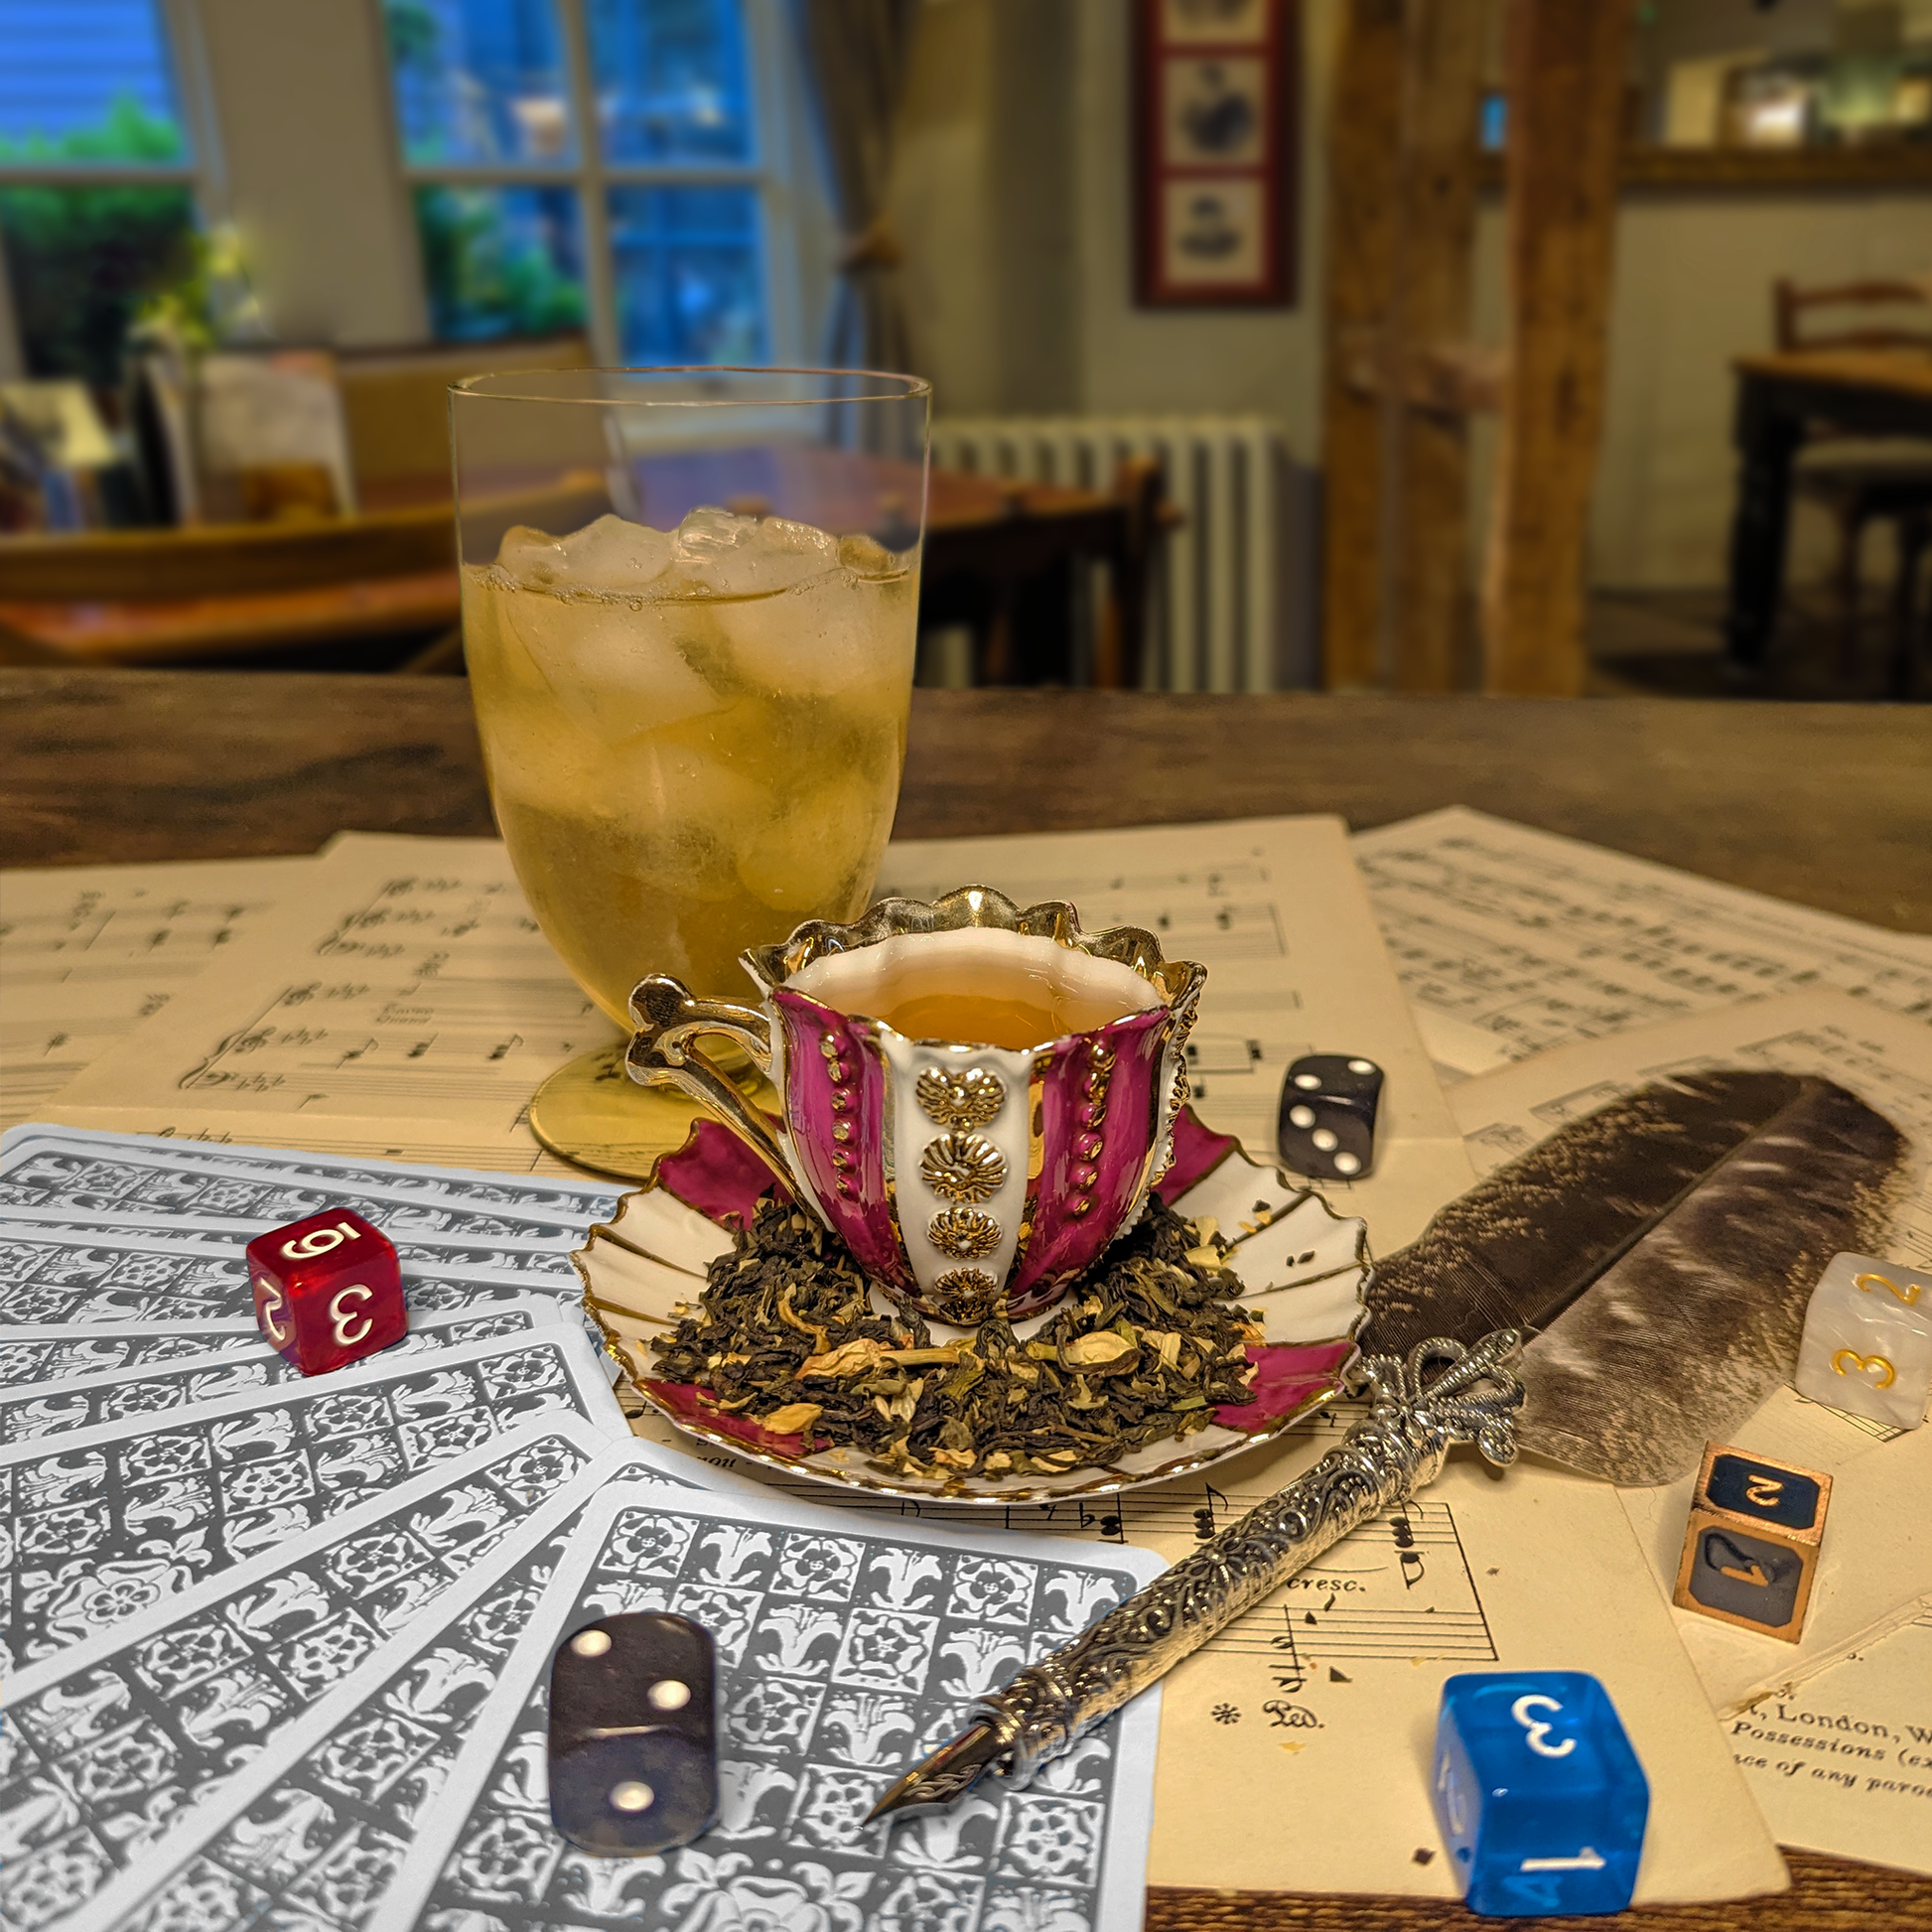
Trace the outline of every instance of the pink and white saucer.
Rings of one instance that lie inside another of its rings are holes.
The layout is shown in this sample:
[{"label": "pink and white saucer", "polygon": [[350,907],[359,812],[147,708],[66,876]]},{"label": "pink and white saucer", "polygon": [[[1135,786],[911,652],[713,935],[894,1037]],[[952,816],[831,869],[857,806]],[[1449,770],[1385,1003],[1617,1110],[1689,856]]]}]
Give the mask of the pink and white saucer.
[{"label": "pink and white saucer", "polygon": [[[701,1121],[683,1149],[662,1161],[652,1182],[624,1197],[612,1221],[592,1227],[588,1243],[571,1257],[584,1286],[583,1304],[641,1397],[685,1434],[790,1475],[883,1494],[998,1506],[1107,1493],[1196,1471],[1272,1438],[1337,1394],[1371,1267],[1362,1219],[1337,1216],[1312,1188],[1249,1158],[1231,1137],[1210,1132],[1187,1109],[1174,1122],[1174,1163],[1158,1191],[1190,1219],[1210,1215],[1233,1248],[1227,1260],[1244,1282],[1240,1301],[1263,1317],[1267,1339],[1248,1351],[1258,1368],[1252,1405],[1220,1407],[1208,1427],[1177,1442],[1168,1440],[1125,1452],[1114,1465],[1073,1468],[1061,1474],[930,1477],[882,1473],[856,1449],[805,1449],[802,1438],[778,1436],[711,1406],[700,1388],[656,1378],[648,1340],[672,1329],[701,1296],[707,1264],[732,1246],[732,1230],[775,1184],[768,1171],[725,1127]],[[931,1322],[935,1342],[970,1333]],[[1049,1318],[1051,1311],[1016,1325],[1023,1337]]]}]

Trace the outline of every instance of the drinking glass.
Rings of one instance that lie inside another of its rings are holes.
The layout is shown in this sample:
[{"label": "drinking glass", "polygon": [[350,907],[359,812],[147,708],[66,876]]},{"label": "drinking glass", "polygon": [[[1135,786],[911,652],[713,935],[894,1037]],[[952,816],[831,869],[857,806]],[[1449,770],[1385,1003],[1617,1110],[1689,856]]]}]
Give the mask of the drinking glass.
[{"label": "drinking glass", "polygon": [[[528,371],[466,378],[451,391],[466,656],[493,807],[515,871],[542,930],[589,997],[622,1028],[632,985],[648,972],[670,972],[702,996],[742,997],[741,950],[778,938],[806,919],[850,920],[867,904],[896,809],[914,657],[930,387],[917,377],[866,371],[703,368]],[[689,1103],[624,1081],[614,1046],[571,1063],[539,1088],[529,1113],[539,1140],[567,1158],[620,1174],[640,1174],[689,1130]]]}]

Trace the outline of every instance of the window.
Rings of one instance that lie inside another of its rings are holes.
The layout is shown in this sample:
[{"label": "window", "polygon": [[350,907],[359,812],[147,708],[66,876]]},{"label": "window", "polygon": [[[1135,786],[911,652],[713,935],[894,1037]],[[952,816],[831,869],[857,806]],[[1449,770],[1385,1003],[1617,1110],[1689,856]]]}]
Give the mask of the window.
[{"label": "window", "polygon": [[36,376],[80,376],[106,388],[118,382],[125,327],[145,296],[190,272],[197,221],[197,176],[168,44],[156,0],[0,0],[0,233],[9,292],[28,371]]},{"label": "window", "polygon": [[760,362],[771,352],[768,253],[769,192],[748,14],[761,14],[769,0],[383,0],[401,150],[414,202],[433,329],[445,341],[588,328],[601,352],[630,363]]}]

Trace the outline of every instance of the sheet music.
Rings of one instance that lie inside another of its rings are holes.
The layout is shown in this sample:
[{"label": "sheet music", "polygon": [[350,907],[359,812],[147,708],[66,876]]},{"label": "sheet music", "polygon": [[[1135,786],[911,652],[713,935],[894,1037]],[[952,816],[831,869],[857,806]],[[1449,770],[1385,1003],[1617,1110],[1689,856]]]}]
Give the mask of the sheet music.
[{"label": "sheet music", "polygon": [[[566,1058],[616,1036],[542,940],[497,841],[345,834],[316,861],[286,911],[177,997],[164,1026],[144,1026],[38,1112],[72,1124],[130,1132],[173,1133],[481,1167],[538,1169],[545,1161],[522,1118],[531,1091]],[[1385,956],[1338,821],[1314,818],[897,845],[889,851],[880,889],[929,894],[982,878],[1021,898],[1072,897],[1089,924],[1147,924],[1176,955],[1203,960],[1210,975],[1192,1044],[1195,1104],[1208,1122],[1270,1151],[1283,1070],[1300,1052],[1339,1047],[1373,1056],[1388,1075],[1377,1170],[1364,1181],[1324,1184],[1338,1211],[1364,1213],[1378,1249],[1399,1247],[1471,1178],[1466,1157]]]},{"label": "sheet music", "polygon": [[0,980],[6,992],[0,1011],[0,1129],[34,1117],[41,1105],[145,1019],[159,1011],[202,971],[248,937],[314,861],[292,858],[0,871]]},{"label": "sheet music", "polygon": [[[1914,1137],[1921,1162],[1932,1142],[1932,1028],[1838,991],[1816,991],[1708,1012],[1564,1048],[1455,1086],[1449,1097],[1479,1168],[1488,1171],[1566,1122],[1662,1075],[1714,1064],[1772,1067],[1836,1079]],[[1922,1501],[1932,1481],[1932,1427],[1895,1437],[1785,1391],[1775,1395],[1737,1435],[1737,1446],[1834,1474],[1835,1487],[1818,1577],[1801,1643],[1777,1646],[1693,1612],[1671,1611],[1715,1708],[1725,1713],[1773,1686],[1804,1680],[1910,1617],[1914,1599],[1932,1589],[1932,1525]],[[1620,1494],[1664,1595],[1673,1591],[1691,1486],[1688,1479]],[[1932,1178],[1920,1167],[1918,1189],[1895,1219],[1885,1250],[1914,1265],[1932,1266]]]},{"label": "sheet music", "polygon": [[1354,836],[1353,851],[1424,1040],[1446,1078],[1479,1074],[1547,1049],[1707,1009],[1817,987],[1830,987],[1932,1025],[1932,938],[1895,933],[1454,806]]},{"label": "sheet music", "polygon": [[287,905],[177,996],[163,1022],[137,1028],[108,1064],[96,1063],[60,1094],[53,1111],[69,1124],[194,1135],[471,1166],[535,1169],[543,1158],[521,1115],[540,1080],[574,1054],[616,1036],[538,932],[498,840],[345,834],[313,863]]},{"label": "sheet music", "polygon": [[[1707,1706],[1615,1497],[1607,1486],[1552,1467],[1522,1463],[1500,1475],[1458,1452],[1447,1473],[1408,1506],[1365,1524],[1165,1679],[1150,1884],[1454,1896],[1427,1800],[1430,1745],[1443,1681],[1464,1669],[1567,1668],[1593,1671],[1609,1689],[1653,1783],[1652,1820],[1637,1890],[1638,1901],[1733,1897],[1782,1888],[1784,1870]],[[999,1509],[898,1499],[782,1477],[696,1445],[651,1413],[631,1421],[635,1433],[836,1513],[1143,1546],[1174,1563],[1319,1458],[1361,1415],[1358,1405],[1334,1404],[1289,1435],[1205,1472],[1119,1495]]]},{"label": "sheet music", "polygon": [[1023,904],[1050,898],[1072,900],[1087,931],[1128,923],[1154,931],[1168,955],[1199,960],[1209,972],[1189,1049],[1193,1105],[1207,1125],[1235,1135],[1256,1155],[1272,1159],[1282,1082],[1291,1061],[1310,1051],[1359,1051],[1386,1072],[1375,1171],[1364,1181],[1320,1183],[1339,1213],[1364,1215],[1374,1250],[1388,1253],[1415,1236],[1436,1208],[1464,1189],[1473,1176],[1390,965],[1338,819],[1300,817],[1063,834],[897,843],[888,850],[879,890],[923,897],[966,884],[991,885]]}]

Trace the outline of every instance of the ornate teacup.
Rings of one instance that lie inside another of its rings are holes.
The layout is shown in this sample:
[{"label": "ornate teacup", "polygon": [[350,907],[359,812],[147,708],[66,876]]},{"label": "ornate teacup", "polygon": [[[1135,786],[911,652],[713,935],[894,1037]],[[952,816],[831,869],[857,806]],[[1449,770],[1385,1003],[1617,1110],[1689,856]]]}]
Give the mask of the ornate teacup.
[{"label": "ornate teacup", "polygon": [[[1017,1320],[1043,1311],[1135,1220],[1172,1160],[1172,1127],[1186,1090],[1183,1051],[1206,972],[1189,961],[1165,962],[1154,936],[1131,926],[1085,934],[1070,903],[1046,902],[1023,910],[996,891],[968,886],[928,903],[884,898],[854,924],[804,923],[787,940],[740,955],[763,996],[758,1009],[693,997],[677,980],[655,975],[639,982],[629,1002],[637,1030],[625,1058],[631,1079],[680,1088],[742,1137],[797,1199],[812,1206],[867,1271],[903,1304],[943,1322],[971,1327],[999,1311]],[[774,1125],[692,1042],[709,1032],[741,1042],[778,1089],[782,1115]]]}]

